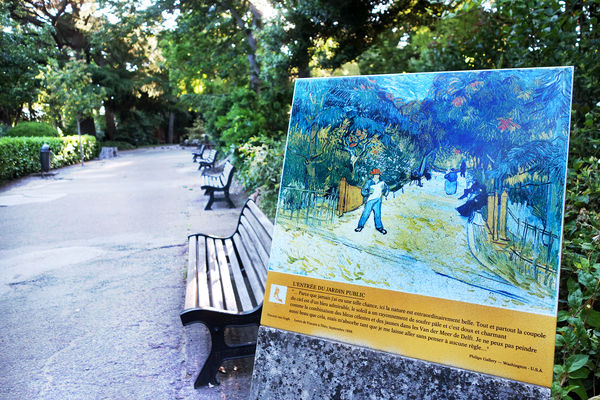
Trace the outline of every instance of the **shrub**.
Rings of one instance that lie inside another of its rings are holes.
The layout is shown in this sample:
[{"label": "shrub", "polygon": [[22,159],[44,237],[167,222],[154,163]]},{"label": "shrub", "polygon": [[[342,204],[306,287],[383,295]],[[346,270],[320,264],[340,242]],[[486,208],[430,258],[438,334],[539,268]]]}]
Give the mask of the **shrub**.
[{"label": "shrub", "polygon": [[124,141],[136,146],[150,144],[157,144],[158,140],[155,134],[162,121],[161,115],[148,111],[135,109],[125,113],[119,113],[117,117],[118,121],[118,134],[113,138],[117,141]]},{"label": "shrub", "polygon": [[[55,168],[78,163],[80,160],[79,135],[72,135],[61,138],[62,147],[55,149],[50,145],[53,155],[50,167]],[[89,160],[98,156],[100,148],[95,137],[88,135],[81,135],[81,141],[83,149],[83,156],[84,160]]]},{"label": "shrub", "polygon": [[600,289],[600,211],[600,182],[598,178],[600,171],[600,160],[594,156],[573,159],[568,179],[561,278],[560,298],[564,300],[559,304],[553,390],[553,399],[585,399],[598,393],[600,373]]},{"label": "shrub", "polygon": [[7,137],[60,137],[59,132],[54,128],[48,124],[39,122],[20,122],[14,127],[9,130],[6,134]]},{"label": "shrub", "polygon": [[[43,144],[49,144],[52,153],[51,162],[51,168],[56,168],[68,165],[74,164],[80,161],[79,140],[78,136],[67,136],[65,137],[8,137],[0,138],[0,180],[6,180],[15,178],[39,171],[41,170],[40,157],[40,149]],[[84,160],[88,160],[97,156],[99,152],[99,147],[95,137],[86,135],[82,135],[82,141]]]},{"label": "shrub", "polygon": [[553,399],[597,399],[600,392],[600,182],[600,132],[598,128],[600,122],[600,111],[596,109],[586,114],[584,120],[574,124],[571,134],[564,227],[563,253],[561,271],[560,297],[556,341],[553,392]]},{"label": "shrub", "polygon": [[267,215],[274,219],[279,191],[282,166],[284,153],[283,148],[285,142],[260,136],[251,138],[248,142],[239,148],[239,153],[236,159],[236,165],[238,169],[238,177],[247,192],[252,192],[258,190],[260,194],[260,206]]}]

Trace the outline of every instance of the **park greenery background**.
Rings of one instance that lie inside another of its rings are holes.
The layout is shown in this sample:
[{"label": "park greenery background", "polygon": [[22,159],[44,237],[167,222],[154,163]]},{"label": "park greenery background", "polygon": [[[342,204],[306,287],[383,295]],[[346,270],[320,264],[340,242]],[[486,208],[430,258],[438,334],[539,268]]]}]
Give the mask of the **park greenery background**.
[{"label": "park greenery background", "polygon": [[0,10],[0,181],[39,171],[39,148],[42,142],[49,143],[55,155],[52,167],[78,162],[76,133],[84,134],[85,159],[95,156],[101,145],[125,149],[137,146],[198,140],[213,143],[232,157],[239,171],[238,177],[248,192],[261,192],[261,206],[272,213],[275,207],[295,79],[303,77],[569,65],[575,67],[561,281],[553,391],[555,399],[600,399],[600,311],[598,299],[600,288],[600,128],[600,28],[598,24],[600,0],[488,0],[484,1],[344,0],[189,0],[2,0]]}]

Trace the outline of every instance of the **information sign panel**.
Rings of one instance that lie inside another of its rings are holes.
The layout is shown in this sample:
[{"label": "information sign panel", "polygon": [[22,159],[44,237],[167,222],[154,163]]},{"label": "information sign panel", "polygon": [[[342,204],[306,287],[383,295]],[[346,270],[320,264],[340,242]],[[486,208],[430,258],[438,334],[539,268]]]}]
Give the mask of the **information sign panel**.
[{"label": "information sign panel", "polygon": [[430,361],[549,387],[552,376],[573,71],[571,67],[544,68],[299,79],[295,88],[262,317],[263,325],[346,342]]}]

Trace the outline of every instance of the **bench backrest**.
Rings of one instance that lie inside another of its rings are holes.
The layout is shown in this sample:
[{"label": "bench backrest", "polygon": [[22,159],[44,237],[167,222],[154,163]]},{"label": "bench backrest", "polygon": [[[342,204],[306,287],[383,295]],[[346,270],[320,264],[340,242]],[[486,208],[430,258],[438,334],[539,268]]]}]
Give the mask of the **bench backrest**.
[{"label": "bench backrest", "polygon": [[226,161],[222,172],[219,178],[220,183],[224,188],[228,188],[230,186],[235,168],[229,161]]},{"label": "bench backrest", "polygon": [[[242,260],[248,276],[251,280],[249,283],[254,286],[253,290],[257,305],[262,303],[265,288],[268,263],[273,232],[273,224],[269,219],[250,198],[246,203],[240,216],[238,226],[236,232],[233,236],[233,240],[237,242],[239,255]],[[254,283],[252,277],[256,277]]]},{"label": "bench backrest", "polygon": [[212,162],[216,158],[217,150],[215,149],[208,149],[210,150],[205,150],[205,151],[202,157],[206,162]]},{"label": "bench backrest", "polygon": [[212,308],[237,313],[254,312],[261,307],[263,302],[270,249],[273,231],[273,224],[252,200],[248,200],[243,208],[235,231],[232,236],[224,238],[214,237],[199,233],[189,236],[189,261],[186,285],[185,309],[181,319],[192,320],[195,309]]}]

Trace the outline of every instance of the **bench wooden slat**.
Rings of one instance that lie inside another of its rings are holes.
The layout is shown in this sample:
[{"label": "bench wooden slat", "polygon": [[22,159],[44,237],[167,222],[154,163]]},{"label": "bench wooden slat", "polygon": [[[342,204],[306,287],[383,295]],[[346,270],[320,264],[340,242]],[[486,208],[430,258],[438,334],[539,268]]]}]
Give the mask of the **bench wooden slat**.
[{"label": "bench wooden slat", "polygon": [[210,300],[211,306],[215,308],[224,309],[223,295],[220,280],[219,264],[216,256],[215,243],[215,239],[211,238],[207,238],[207,250],[208,258],[207,256],[208,266],[208,284],[211,302]]},{"label": "bench wooden slat", "polygon": [[224,300],[225,308],[228,310],[237,312],[238,308],[230,274],[230,267],[225,252],[223,240],[215,240],[215,244],[219,267],[221,284]]},{"label": "bench wooden slat", "polygon": [[265,229],[268,234],[271,239],[273,235],[273,228],[274,230],[273,224],[264,214],[258,207],[254,202],[248,202],[248,207],[252,212],[253,216],[255,216],[260,222]]},{"label": "bench wooden slat", "polygon": [[200,186],[213,186],[219,188],[223,187],[225,186],[220,183],[220,180],[218,176],[214,176],[204,175],[200,177]]},{"label": "bench wooden slat", "polygon": [[264,282],[261,281],[261,274],[258,273],[244,244],[242,236],[238,233],[233,236],[233,240],[240,255],[245,271],[247,277],[252,291],[252,295],[258,305],[261,303],[262,295],[264,292]]},{"label": "bench wooden slat", "polygon": [[241,226],[245,228],[245,232],[248,238],[244,242],[246,248],[251,249],[251,253],[256,254],[256,256],[259,261],[259,263],[255,266],[259,281],[264,283],[267,279],[267,271],[269,268],[269,253],[266,253],[263,246],[258,239],[252,229],[248,229],[243,225]]},{"label": "bench wooden slat", "polygon": [[271,241],[272,241],[271,237],[267,232],[262,226],[258,219],[250,212],[245,212],[243,218],[246,218],[241,222],[243,223],[247,222],[246,228],[254,232],[255,236],[258,237],[262,246],[264,251],[261,255],[266,255],[268,259],[268,255],[270,251]]},{"label": "bench wooden slat", "polygon": [[249,267],[254,269],[260,282],[264,282],[266,275],[266,271],[268,263],[268,254],[267,259],[261,258],[260,252],[262,249],[262,247],[243,225],[240,225],[239,229],[244,247],[247,251],[247,255],[248,254],[251,261]]},{"label": "bench wooden slat", "polygon": [[200,158],[199,162],[210,162],[214,161],[217,152],[215,149],[211,149],[207,151],[205,149],[205,153],[207,154],[202,154],[201,158]]},{"label": "bench wooden slat", "polygon": [[197,236],[193,236],[189,238],[188,248],[189,254],[186,282],[186,290],[184,306],[185,309],[194,308],[198,306],[198,278],[197,241]]},{"label": "bench wooden slat", "polygon": [[231,272],[234,279],[235,287],[236,292],[237,292],[241,307],[241,311],[247,311],[252,309],[253,307],[247,285],[242,273],[234,247],[234,242],[230,239],[226,239],[224,242],[226,254],[229,259]]},{"label": "bench wooden slat", "polygon": [[198,265],[197,269],[198,283],[198,307],[210,306],[210,298],[208,284],[207,270],[206,266],[207,260],[207,245],[206,238],[202,236],[197,236],[197,259]]},{"label": "bench wooden slat", "polygon": [[255,229],[249,219],[244,214],[241,219],[241,225],[246,231],[249,237],[250,241],[254,242],[259,257],[262,261],[266,261],[269,257],[269,253],[264,248],[270,248],[270,238],[265,244],[261,237],[257,234]]}]

